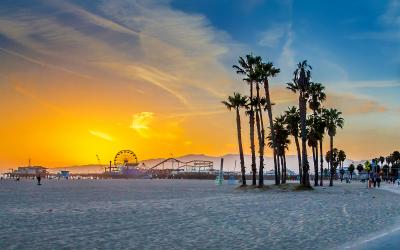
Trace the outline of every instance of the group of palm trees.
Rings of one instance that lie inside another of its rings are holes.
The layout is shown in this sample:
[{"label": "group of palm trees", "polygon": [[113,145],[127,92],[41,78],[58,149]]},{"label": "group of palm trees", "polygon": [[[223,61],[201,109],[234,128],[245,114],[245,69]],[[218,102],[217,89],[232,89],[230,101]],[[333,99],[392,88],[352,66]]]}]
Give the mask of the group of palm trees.
[{"label": "group of palm trees", "polygon": [[[246,186],[246,168],[244,159],[240,110],[244,109],[249,121],[249,128],[251,159],[252,185],[257,186],[257,173],[258,171],[258,187],[264,187],[264,154],[266,144],[272,149],[276,186],[287,181],[286,152],[290,143],[289,137],[293,136],[296,146],[298,159],[300,182],[301,186],[311,187],[309,172],[310,166],[308,160],[308,146],[312,151],[314,171],[315,173],[314,186],[323,185],[323,151],[322,146],[325,133],[326,131],[330,139],[330,159],[333,159],[333,141],[338,128],[342,128],[344,124],[341,112],[335,109],[326,109],[322,105],[326,98],[325,88],[321,83],[313,82],[311,76],[311,66],[305,61],[299,62],[294,72],[292,81],[286,84],[288,89],[298,95],[298,107],[289,107],[284,113],[273,118],[272,108],[273,104],[269,90],[269,80],[280,73],[280,69],[274,66],[272,62],[264,62],[260,56],[248,55],[244,57],[239,57],[238,64],[233,66],[237,74],[241,75],[243,80],[249,86],[249,96],[235,93],[222,103],[229,109],[236,111],[236,119],[238,143],[240,159],[242,186]],[[330,185],[332,185],[332,179],[336,170],[331,167]],[[256,142],[257,141],[259,160],[257,172]],[[268,123],[264,123],[264,114],[266,110]],[[313,113],[307,116],[308,107]],[[266,135],[266,126],[270,130]],[[320,171],[317,170],[320,163]]]},{"label": "group of palm trees", "polygon": [[[345,161],[347,157],[345,151],[335,148],[331,151],[330,149],[327,153],[326,152],[325,159],[328,164],[328,169],[330,169],[330,183],[333,182],[333,176],[336,172],[338,166],[339,167],[340,179],[343,180],[344,168],[344,161]],[[351,168],[351,165],[348,167]],[[349,171],[351,172],[350,168]]]},{"label": "group of palm trees", "polygon": [[376,158],[372,159],[372,163],[380,168],[378,170],[382,169],[383,173],[387,176],[391,175],[394,176],[398,177],[400,166],[400,153],[399,151],[395,151],[386,157],[381,156]]}]

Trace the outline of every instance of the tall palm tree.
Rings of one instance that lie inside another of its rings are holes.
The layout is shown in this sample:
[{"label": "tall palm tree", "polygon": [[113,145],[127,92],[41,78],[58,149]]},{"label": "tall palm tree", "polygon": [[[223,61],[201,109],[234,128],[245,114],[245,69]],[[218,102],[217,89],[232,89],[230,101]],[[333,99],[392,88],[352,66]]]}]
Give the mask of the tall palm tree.
[{"label": "tall palm tree", "polygon": [[330,108],[332,109],[326,109],[323,115],[326,122],[326,126],[330,140],[330,158],[331,164],[330,162],[331,168],[331,173],[330,182],[329,186],[333,186],[333,174],[334,174],[332,165],[333,157],[333,139],[337,132],[337,128],[343,128],[344,124],[344,119],[342,118],[342,114],[340,111]]},{"label": "tall palm tree", "polygon": [[259,148],[259,161],[260,159],[259,168],[259,188],[264,186],[264,161],[265,139],[265,134],[263,114],[263,107],[266,102],[266,98],[262,98],[260,95],[260,85],[263,81],[262,82],[264,71],[263,73],[262,67],[263,63],[262,62],[261,57],[257,57],[255,74],[256,96],[255,105],[256,109],[256,120],[258,136]]},{"label": "tall palm tree", "polygon": [[240,109],[247,106],[248,98],[238,93],[234,93],[234,95],[228,97],[227,101],[223,101],[222,103],[230,110],[234,109],[236,112],[236,121],[237,129],[238,145],[240,158],[240,162],[242,178],[242,186],[246,186],[246,177],[245,168],[244,157],[242,141],[241,130],[241,128]]},{"label": "tall palm tree", "polygon": [[258,68],[259,72],[260,80],[263,83],[265,92],[265,108],[267,111],[269,123],[269,126],[271,130],[271,132],[273,147],[274,168],[275,172],[275,184],[278,185],[280,184],[280,180],[279,176],[277,172],[279,164],[279,160],[277,158],[277,148],[275,136],[275,131],[271,128],[274,128],[273,119],[272,108],[272,104],[270,96],[269,87],[269,78],[274,77],[275,77],[280,73],[280,69],[275,67],[274,66],[272,62],[268,62],[266,63],[261,63]]},{"label": "tall palm tree", "polygon": [[302,178],[302,174],[301,157],[300,146],[298,138],[299,136],[299,129],[300,117],[299,110],[294,106],[287,108],[289,109],[285,111],[285,121],[286,127],[287,129],[294,138],[295,140],[296,147],[298,159],[299,171],[299,175],[301,181]]},{"label": "tall palm tree", "polygon": [[299,100],[300,122],[300,129],[302,141],[302,168],[303,172],[302,181],[302,185],[308,187],[310,186],[309,173],[309,165],[307,157],[307,132],[306,127],[307,105],[307,100],[309,95],[309,91],[311,76],[311,71],[312,67],[305,60],[297,64],[297,68],[294,73],[293,82],[287,83],[287,88],[295,93],[299,93]]},{"label": "tall palm tree", "polygon": [[318,141],[320,136],[319,125],[319,117],[313,114],[312,116],[311,114],[307,120],[307,130],[308,146],[311,147],[312,151],[313,160],[315,177],[314,178],[314,186],[318,186]]},{"label": "tall palm tree", "polygon": [[318,133],[320,157],[320,169],[321,173],[320,186],[323,186],[323,176],[322,174],[324,161],[323,152],[323,143],[326,127],[326,122],[323,115],[324,111],[324,108],[320,108],[318,111]]},{"label": "tall palm tree", "polygon": [[249,115],[250,133],[250,140],[251,158],[252,180],[252,185],[256,186],[256,175],[257,171],[256,164],[255,141],[255,136],[254,132],[255,128],[255,110],[253,99],[254,101],[254,94],[253,92],[255,81],[257,81],[255,70],[257,64],[258,58],[250,54],[245,56],[245,58],[239,57],[238,61],[239,65],[233,65],[233,67],[236,71],[237,74],[244,75],[243,80],[249,84],[250,88],[250,95],[249,97],[251,101],[247,113]]},{"label": "tall palm tree", "polygon": [[320,83],[311,82],[309,88],[309,97],[308,99],[309,107],[313,112],[314,124],[316,136],[316,143],[312,144],[312,149],[315,156],[313,156],[314,164],[314,170],[315,174],[314,185],[318,187],[318,141],[320,146],[321,162],[321,180],[320,185],[322,185],[322,170],[323,168],[322,143],[324,131],[325,129],[319,118],[321,115],[320,111],[321,109],[322,102],[326,100],[325,87]]}]

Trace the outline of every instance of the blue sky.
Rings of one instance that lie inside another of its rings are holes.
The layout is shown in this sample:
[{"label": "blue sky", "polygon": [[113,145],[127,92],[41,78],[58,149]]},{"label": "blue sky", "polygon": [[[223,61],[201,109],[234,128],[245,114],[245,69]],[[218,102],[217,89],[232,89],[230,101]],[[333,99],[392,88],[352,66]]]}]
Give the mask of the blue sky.
[{"label": "blue sky", "polygon": [[[280,75],[272,80],[271,90],[275,114],[281,113],[287,106],[296,105],[296,96],[285,89],[285,83],[290,81],[297,62],[306,58],[313,67],[313,80],[326,85],[328,98],[324,106],[337,108],[342,111],[346,121],[345,129],[339,133],[336,139],[337,146],[346,150],[351,158],[360,159],[388,153],[398,148],[400,116],[400,0],[331,1],[223,0],[119,0],[111,1],[69,0],[59,1],[25,0],[17,1],[7,0],[0,3],[0,116],[9,118],[0,124],[0,166],[14,163],[31,151],[31,156],[55,154],[52,149],[60,146],[60,137],[68,141],[62,147],[72,158],[59,161],[56,155],[46,163],[51,165],[74,164],[91,161],[91,157],[103,150],[109,157],[122,148],[134,148],[141,158],[157,157],[166,152],[172,152],[176,155],[188,153],[203,153],[217,155],[236,152],[234,117],[221,105],[221,101],[236,90],[247,94],[248,88],[231,68],[239,57],[251,53],[261,56],[281,69]],[[31,143],[15,146],[16,138],[30,142],[42,141],[40,148]],[[36,124],[35,128],[22,126],[20,121]],[[13,107],[12,116],[7,107]]]},{"label": "blue sky", "polygon": [[[361,0],[357,1],[320,1],[316,0],[296,1],[264,1],[260,0],[248,1],[193,1],[180,0],[171,2],[172,6],[185,12],[201,14],[207,17],[211,25],[228,33],[234,40],[244,44],[250,50],[255,53],[265,55],[272,59],[276,58],[279,50],[283,47],[287,37],[288,30],[292,31],[292,48],[295,52],[296,61],[304,58],[310,60],[316,67],[320,57],[328,57],[330,61],[339,65],[349,72],[349,80],[391,80],[400,78],[399,58],[393,55],[399,55],[400,30],[398,17],[399,13],[399,3],[392,1]],[[262,44],[262,37],[269,31],[275,31],[274,37],[270,39],[270,45]],[[392,11],[397,11],[392,18]],[[395,7],[398,10],[390,10]]]}]

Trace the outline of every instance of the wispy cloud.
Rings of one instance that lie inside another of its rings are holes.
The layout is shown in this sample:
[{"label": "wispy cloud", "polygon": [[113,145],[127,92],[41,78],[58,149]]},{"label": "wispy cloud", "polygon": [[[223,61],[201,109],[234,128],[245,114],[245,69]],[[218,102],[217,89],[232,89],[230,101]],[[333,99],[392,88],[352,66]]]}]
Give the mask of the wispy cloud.
[{"label": "wispy cloud", "polygon": [[259,46],[275,47],[281,43],[281,41],[288,32],[288,25],[283,24],[279,24],[273,26],[260,34],[260,38],[258,42]]},{"label": "wispy cloud", "polygon": [[390,80],[384,80],[382,81],[355,81],[339,82],[335,83],[336,87],[338,84],[342,88],[360,89],[377,88],[395,88],[400,87],[400,81]]},{"label": "wispy cloud", "polygon": [[292,71],[295,65],[295,53],[293,48],[292,47],[294,33],[292,29],[292,25],[288,24],[286,31],[286,39],[284,43],[282,48],[281,53],[278,59],[278,62],[281,68],[281,74],[290,75],[292,75],[288,72],[292,72]]},{"label": "wispy cloud", "polygon": [[400,27],[400,0],[390,0],[386,11],[381,17],[382,21],[388,25],[392,25],[395,26]]},{"label": "wispy cloud", "polygon": [[[1,10],[0,32],[11,40],[16,41],[27,50],[23,52],[4,48],[8,53],[30,62],[54,69],[83,76],[106,74],[111,79],[122,78],[134,85],[148,84],[158,91],[164,91],[174,97],[182,104],[187,106],[200,103],[205,99],[214,99],[221,98],[226,91],[232,88],[232,80],[229,72],[221,61],[224,56],[228,55],[232,42],[227,34],[214,28],[204,16],[196,14],[188,14],[172,9],[167,2],[137,1],[112,1],[96,5],[95,12],[78,5],[66,2],[54,2],[42,3],[56,10],[51,15],[21,6],[18,11],[11,11],[6,6]],[[32,58],[26,51],[34,51],[36,56]],[[59,65],[71,65],[70,69]]]},{"label": "wispy cloud", "polygon": [[148,138],[150,135],[150,129],[149,125],[152,121],[154,118],[154,113],[150,112],[141,112],[137,114],[135,114],[133,115],[132,120],[130,127],[131,128],[134,130],[140,135],[146,138]]},{"label": "wispy cloud", "polygon": [[20,58],[31,63],[33,63],[41,66],[44,67],[52,69],[57,70],[70,74],[89,79],[94,79],[93,77],[74,71],[68,69],[64,67],[62,67],[52,64],[33,58],[11,50],[3,48],[0,47],[0,51],[7,54]]},{"label": "wispy cloud", "polygon": [[94,130],[89,130],[89,133],[92,135],[105,140],[109,141],[113,141],[113,137],[103,132]]},{"label": "wispy cloud", "polygon": [[[388,107],[381,103],[367,96],[351,94],[342,92],[328,91],[327,94],[327,99],[323,105],[328,108],[336,108],[343,112],[347,116],[358,115],[372,113],[382,113],[388,111]],[[283,112],[288,106],[298,105],[298,100],[296,95],[286,89],[283,86],[279,87],[275,86],[271,88],[271,94],[274,103],[276,103],[275,109],[279,112]]]},{"label": "wispy cloud", "polygon": [[357,115],[371,113],[383,113],[388,111],[388,108],[384,105],[371,98],[358,95],[354,95],[350,93],[328,93],[328,97],[326,102],[324,105],[328,107],[333,107],[338,109],[346,115]]},{"label": "wispy cloud", "polygon": [[176,140],[181,134],[181,123],[184,119],[165,119],[158,117],[152,112],[140,112],[132,116],[132,121],[130,127],[132,129],[141,137],[147,139],[154,139],[166,141]]}]

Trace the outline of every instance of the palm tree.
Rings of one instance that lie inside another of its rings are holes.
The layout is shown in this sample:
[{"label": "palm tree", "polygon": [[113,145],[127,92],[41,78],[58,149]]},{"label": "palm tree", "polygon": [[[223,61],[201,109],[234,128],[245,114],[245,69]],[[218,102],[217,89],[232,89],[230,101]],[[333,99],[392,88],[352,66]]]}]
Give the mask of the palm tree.
[{"label": "palm tree", "polygon": [[[311,82],[308,90],[309,94],[308,102],[309,104],[309,108],[313,111],[314,119],[318,119],[318,112],[321,108],[322,102],[326,100],[325,87],[321,83],[317,83]],[[320,185],[322,185],[322,171],[323,167],[322,150],[322,141],[325,128],[320,126],[322,126],[321,121],[314,121],[315,136],[316,142],[311,145],[313,150],[314,170],[315,174],[314,185],[318,187],[318,142],[320,142],[321,166],[321,181]]]},{"label": "palm tree", "polygon": [[331,155],[330,157],[330,151],[328,151],[325,156],[325,161],[326,161],[328,165],[328,169],[330,170],[330,164],[331,160],[330,162]]},{"label": "palm tree", "polygon": [[309,173],[309,166],[307,156],[307,134],[306,127],[307,105],[308,93],[310,84],[311,76],[311,67],[305,59],[303,62],[298,63],[297,68],[294,73],[293,82],[287,84],[287,88],[295,93],[299,93],[299,102],[300,124],[300,129],[302,141],[302,168],[303,172],[302,179],[302,185],[308,187],[310,186]]},{"label": "palm tree", "polygon": [[317,119],[318,119],[314,114],[309,116],[309,119],[307,119],[307,130],[308,146],[311,147],[312,151],[313,160],[315,177],[314,178],[314,186],[318,186],[318,157],[317,159],[318,153],[318,143],[319,135]]},{"label": "palm tree", "polygon": [[317,127],[319,144],[320,158],[320,169],[321,173],[320,186],[323,186],[323,175],[322,177],[323,165],[324,161],[323,156],[323,141],[326,128],[326,121],[325,121],[323,116],[324,108],[322,108],[318,110],[318,118],[316,122],[317,122]]},{"label": "palm tree", "polygon": [[299,141],[298,139],[299,135],[299,127],[300,119],[299,110],[294,106],[287,108],[289,109],[285,111],[285,121],[286,127],[287,129],[294,138],[295,140],[296,147],[298,159],[299,171],[299,175],[301,181],[302,179],[302,172],[301,157]]},{"label": "palm tree", "polygon": [[238,144],[240,157],[240,161],[242,178],[242,186],[246,186],[246,178],[245,167],[243,150],[242,141],[241,130],[240,109],[246,106],[248,98],[245,96],[243,96],[238,93],[234,93],[234,95],[228,97],[227,101],[223,101],[222,103],[230,110],[235,109],[236,113],[237,134],[238,140]]},{"label": "palm tree", "polygon": [[343,179],[343,172],[344,172],[343,168],[343,164],[346,158],[346,155],[344,151],[342,150],[340,150],[338,154],[338,158],[340,163],[341,172],[341,176],[340,174],[341,182]]},{"label": "palm tree", "polygon": [[333,154],[332,156],[333,150],[333,139],[336,134],[337,130],[337,128],[343,128],[344,124],[344,119],[340,116],[343,114],[339,111],[331,108],[332,109],[326,109],[323,115],[326,122],[326,126],[330,140],[330,148],[331,154],[330,158],[331,164],[331,175],[330,182],[329,186],[333,186],[333,170],[332,166]]},{"label": "palm tree", "polygon": [[352,181],[352,176],[355,169],[355,167],[353,163],[349,165],[348,169],[350,173],[350,178]]},{"label": "palm tree", "polygon": [[[281,162],[282,169],[278,168],[278,173],[281,177],[282,181],[282,183],[286,183],[287,172],[286,165],[286,150],[288,149],[288,145],[290,144],[289,136],[290,134],[288,130],[286,129],[285,124],[285,116],[283,115],[284,116],[279,116],[275,118],[274,123],[274,127],[277,150],[277,160]],[[273,147],[272,136],[272,131],[270,131],[270,133],[268,137],[267,137],[269,141],[268,146],[272,148]]]},{"label": "palm tree", "polygon": [[274,160],[275,178],[275,184],[278,185],[280,184],[279,176],[277,173],[278,168],[279,164],[279,160],[277,158],[277,148],[274,130],[272,128],[274,128],[272,110],[272,104],[269,91],[269,78],[271,77],[275,77],[280,73],[280,69],[279,68],[275,68],[272,62],[269,62],[265,63],[261,63],[259,66],[260,79],[263,83],[265,92],[265,110],[266,108],[268,114],[269,126],[271,129],[271,133],[273,146],[273,156]]},{"label": "palm tree", "polygon": [[339,156],[338,158],[339,151],[337,148],[333,148],[333,149],[327,152],[327,154],[326,154],[329,159],[330,165],[330,180],[332,180],[334,175],[336,175],[337,169],[340,163]]},{"label": "palm tree", "polygon": [[257,58],[252,55],[246,55],[246,58],[240,57],[238,61],[239,66],[233,64],[233,67],[236,71],[237,74],[245,75],[246,76],[242,79],[250,85],[250,95],[249,97],[251,101],[247,113],[249,115],[250,133],[250,146],[252,159],[251,163],[252,175],[252,185],[256,186],[256,172],[257,174],[256,162],[254,130],[255,129],[254,102],[251,100],[254,100],[254,96],[253,92],[254,82],[257,80],[256,77],[255,69],[258,58]]}]

